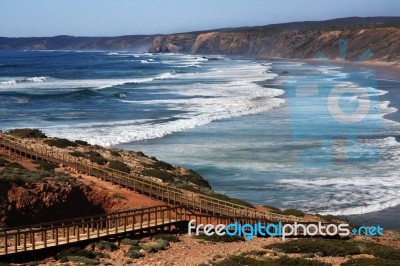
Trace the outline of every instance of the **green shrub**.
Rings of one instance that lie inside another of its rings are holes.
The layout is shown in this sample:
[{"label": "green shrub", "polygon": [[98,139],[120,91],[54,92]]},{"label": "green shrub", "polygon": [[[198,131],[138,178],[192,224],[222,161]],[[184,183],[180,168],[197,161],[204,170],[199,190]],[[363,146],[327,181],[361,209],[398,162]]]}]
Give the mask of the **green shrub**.
[{"label": "green shrub", "polygon": [[74,147],[78,145],[76,143],[69,140],[67,139],[55,138],[53,139],[48,139],[44,141],[44,143],[50,146],[52,146],[60,148]]},{"label": "green shrub", "polygon": [[216,254],[211,258],[215,259],[219,259],[224,257],[220,254]]},{"label": "green shrub", "polygon": [[149,253],[155,253],[159,251],[160,250],[166,250],[169,246],[169,242],[167,240],[163,239],[158,239],[156,243],[157,244],[151,245],[144,245],[140,247],[145,251]]},{"label": "green shrub", "polygon": [[240,205],[246,207],[253,208],[255,207],[251,204],[247,202],[240,199],[232,198],[226,195],[217,193],[212,191],[208,193],[208,196],[221,200],[230,202],[234,204]]},{"label": "green shrub", "polygon": [[142,172],[142,174],[146,176],[150,176],[155,177],[160,179],[164,182],[168,182],[170,183],[174,181],[174,179],[175,175],[165,171],[156,169],[144,169]]},{"label": "green shrub", "polygon": [[134,239],[125,238],[121,240],[121,244],[127,245],[136,246],[140,243],[140,240]]},{"label": "green shrub", "polygon": [[282,214],[282,210],[276,207],[268,205],[264,205],[262,206],[268,209],[269,209],[270,212],[278,214]]},{"label": "green shrub", "polygon": [[175,167],[171,165],[171,164],[161,161],[157,161],[152,165],[157,169],[173,170],[174,168]]},{"label": "green shrub", "polygon": [[150,159],[152,159],[154,161],[158,161],[158,159],[154,156],[150,157]]},{"label": "green shrub", "polygon": [[134,258],[133,259],[144,257],[144,254],[141,253],[137,250],[129,249],[125,255],[126,256],[130,258]]},{"label": "green shrub", "polygon": [[364,253],[370,254],[374,256],[379,258],[393,260],[400,261],[400,249],[394,248],[395,247],[380,244],[371,242],[357,242],[366,247]]},{"label": "green shrub", "polygon": [[305,215],[305,213],[303,211],[295,209],[285,209],[286,210],[282,211],[282,214],[287,215],[291,215],[299,217],[304,217]]},{"label": "green shrub", "polygon": [[34,163],[39,165],[38,168],[39,169],[47,171],[55,171],[53,170],[59,167],[58,164],[53,163],[44,161],[34,161]]},{"label": "green shrub", "polygon": [[86,146],[91,145],[87,142],[82,140],[75,140],[74,142],[79,145],[84,146]]},{"label": "green shrub", "polygon": [[243,265],[250,266],[327,266],[332,264],[329,264],[317,261],[307,260],[299,258],[290,258],[286,257],[277,259],[261,259],[261,260],[240,255],[232,255],[221,261],[213,263],[212,265],[219,266]]},{"label": "green shrub", "polygon": [[77,157],[85,157],[85,155],[81,152],[77,151],[73,151],[73,152],[68,153],[72,156]]},{"label": "green shrub", "polygon": [[137,155],[141,157],[147,157],[143,152],[139,151],[135,153],[137,154]]},{"label": "green shrub", "polygon": [[14,135],[14,136],[22,138],[46,138],[46,136],[41,130],[37,129],[34,129],[24,128],[22,129],[13,129],[9,131],[8,130],[8,134]]},{"label": "green shrub", "polygon": [[230,236],[226,234],[221,236],[216,234],[214,234],[210,236],[208,236],[203,233],[200,234],[195,236],[195,238],[207,241],[216,242],[226,242],[224,243],[231,242],[236,242],[245,241],[245,239],[243,237],[235,235],[234,236]]},{"label": "green shrub", "polygon": [[114,150],[111,150],[110,153],[111,155],[117,157],[121,157],[121,154],[118,152]]},{"label": "green shrub", "polygon": [[108,161],[107,159],[101,156],[92,156],[94,157],[89,157],[89,159],[90,161],[99,165],[105,165]]},{"label": "green shrub", "polygon": [[111,170],[112,169],[127,173],[130,173],[131,169],[128,165],[120,161],[116,160],[111,160],[113,161],[110,161],[108,166]]},{"label": "green shrub", "polygon": [[176,235],[168,234],[159,234],[154,236],[154,239],[163,239],[168,241],[169,242],[178,242],[180,241],[178,237]]},{"label": "green shrub", "polygon": [[84,257],[78,256],[68,256],[68,261],[79,263],[83,263],[85,265],[98,265],[101,263],[96,259],[92,259]]},{"label": "green shrub", "polygon": [[188,174],[183,175],[182,178],[183,179],[187,181],[202,187],[212,188],[211,187],[208,182],[208,181],[203,178],[197,173],[191,169],[190,169]]},{"label": "green shrub", "polygon": [[341,264],[341,266],[398,266],[399,264],[400,263],[395,261],[379,258],[359,258],[357,259],[350,259],[350,260],[346,262]]},{"label": "green shrub", "polygon": [[262,250],[252,250],[250,251],[249,251],[241,253],[241,255],[248,256],[248,255],[257,256],[262,256],[266,254],[266,251]]},{"label": "green shrub", "polygon": [[16,162],[10,162],[5,165],[7,168],[14,169],[27,169],[24,166]]},{"label": "green shrub", "polygon": [[272,249],[276,248],[286,253],[315,253],[319,252],[323,254],[323,256],[339,256],[354,255],[362,253],[361,252],[356,242],[348,241],[344,240],[328,239],[302,239],[268,245],[264,248]]},{"label": "green shrub", "polygon": [[103,250],[114,251],[119,249],[119,247],[113,243],[108,241],[101,241],[96,243],[95,242],[95,247],[99,249],[99,250]]},{"label": "green shrub", "polygon": [[72,247],[65,249],[57,254],[56,257],[58,260],[62,260],[65,262],[69,261],[68,260],[68,257],[83,257],[87,258],[92,259],[96,258],[97,254],[94,252],[83,249],[76,247]]},{"label": "green shrub", "polygon": [[5,159],[0,157],[0,167],[2,167],[6,166],[9,162],[9,161]]}]

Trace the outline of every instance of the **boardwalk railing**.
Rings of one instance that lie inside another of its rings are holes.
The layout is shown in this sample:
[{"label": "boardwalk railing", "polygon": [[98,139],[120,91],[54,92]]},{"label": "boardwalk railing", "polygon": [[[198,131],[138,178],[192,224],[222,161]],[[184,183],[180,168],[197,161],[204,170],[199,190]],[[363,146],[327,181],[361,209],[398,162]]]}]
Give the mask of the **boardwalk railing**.
[{"label": "boardwalk railing", "polygon": [[[203,214],[197,214],[184,207],[174,207],[166,206],[160,206],[123,211],[114,213],[46,223],[33,225],[28,227],[9,228],[0,230],[0,256],[43,249],[96,239],[130,233],[131,234],[163,229],[171,230],[180,228],[179,226],[186,225],[191,220],[195,220],[197,224],[201,223],[226,224],[237,222],[242,224],[258,222],[253,218],[218,216],[214,216]],[[265,225],[268,221],[261,221]]]},{"label": "boardwalk railing", "polygon": [[304,222],[313,221],[303,218],[276,214],[270,212],[262,211],[212,197],[192,192],[156,182],[138,174],[129,174],[104,167],[91,165],[80,161],[76,158],[57,149],[41,144],[27,144],[18,139],[0,132],[0,148],[8,150],[17,154],[31,159],[47,161],[68,166],[81,173],[97,177],[128,188],[140,193],[172,205],[183,206],[201,213],[212,215],[221,215],[238,217],[240,216],[267,220],[273,222]]}]

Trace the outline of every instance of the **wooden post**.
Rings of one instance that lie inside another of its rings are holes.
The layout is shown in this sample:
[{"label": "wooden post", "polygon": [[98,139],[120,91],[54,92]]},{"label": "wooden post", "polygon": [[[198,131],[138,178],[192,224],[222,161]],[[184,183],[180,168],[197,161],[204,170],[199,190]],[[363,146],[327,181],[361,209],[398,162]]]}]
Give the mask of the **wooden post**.
[{"label": "wooden post", "polygon": [[8,249],[7,251],[8,245],[7,231],[6,233],[5,231],[4,238],[4,253],[7,254],[8,254]]}]

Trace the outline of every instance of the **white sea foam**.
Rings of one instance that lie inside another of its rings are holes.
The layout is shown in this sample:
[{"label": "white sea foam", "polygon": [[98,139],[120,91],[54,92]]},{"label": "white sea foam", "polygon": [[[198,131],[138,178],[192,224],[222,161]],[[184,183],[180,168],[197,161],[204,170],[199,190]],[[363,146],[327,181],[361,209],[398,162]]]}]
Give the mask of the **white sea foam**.
[{"label": "white sea foam", "polygon": [[45,93],[58,93],[59,91],[74,90],[85,88],[94,89],[104,89],[131,83],[136,83],[138,84],[151,82],[155,80],[174,78],[174,73],[166,72],[153,77],[143,78],[110,79],[84,79],[80,80],[78,79],[74,80],[58,79],[46,77],[19,78],[15,78],[8,80],[0,81],[0,90],[4,91],[11,90],[13,91],[18,90],[23,90],[27,93]]},{"label": "white sea foam", "polygon": [[[273,98],[283,94],[284,90],[264,88],[253,82],[272,78],[276,75],[265,73],[265,67],[255,63],[245,64],[239,64],[229,67],[221,72],[210,72],[183,74],[164,73],[153,79],[175,78],[184,80],[188,78],[192,81],[188,84],[183,83],[178,85],[164,83],[163,87],[167,92],[186,97],[183,99],[177,98],[157,100],[135,100],[119,99],[122,103],[165,106],[170,110],[183,110],[185,113],[166,120],[159,119],[142,124],[131,121],[126,123],[120,121],[112,127],[107,127],[107,133],[97,126],[84,124],[75,126],[73,131],[66,130],[59,127],[55,134],[66,137],[83,139],[90,142],[107,146],[128,142],[162,137],[166,135],[204,125],[216,120],[258,113],[268,111],[281,105],[285,99]],[[211,80],[218,81],[224,81],[224,83],[208,84],[202,82]],[[159,88],[158,86],[145,87],[150,91]]]}]

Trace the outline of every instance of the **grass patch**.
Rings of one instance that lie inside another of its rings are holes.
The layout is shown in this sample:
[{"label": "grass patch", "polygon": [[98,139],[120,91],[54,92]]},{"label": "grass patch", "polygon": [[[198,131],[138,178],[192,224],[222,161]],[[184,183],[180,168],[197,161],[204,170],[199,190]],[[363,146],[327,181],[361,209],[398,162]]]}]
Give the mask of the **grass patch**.
[{"label": "grass patch", "polygon": [[286,210],[282,211],[282,214],[286,215],[290,215],[298,217],[304,217],[305,215],[305,213],[303,211],[295,209],[284,209]]},{"label": "grass patch", "polygon": [[135,259],[140,258],[146,256],[139,251],[134,249],[132,249],[130,248],[125,254],[125,256],[131,258]]},{"label": "grass patch", "polygon": [[112,150],[110,152],[111,155],[117,157],[121,157],[121,155],[118,151]]},{"label": "grass patch", "polygon": [[266,251],[262,250],[252,250],[250,251],[249,251],[241,253],[241,255],[247,256],[251,255],[252,256],[262,256],[266,254]]},{"label": "grass patch", "polygon": [[21,129],[13,129],[7,132],[9,134],[17,137],[24,138],[45,138],[47,137],[42,131],[38,129],[23,128]]},{"label": "grass patch", "polygon": [[5,167],[9,169],[27,169],[24,166],[16,162],[9,162],[5,164]]},{"label": "grass patch", "polygon": [[240,199],[232,198],[226,195],[213,192],[212,190],[211,192],[207,193],[207,197],[208,196],[221,200],[230,202],[235,204],[240,205],[246,207],[253,208],[255,207],[251,204],[247,202]]},{"label": "grass patch", "polygon": [[154,168],[159,169],[170,170],[174,170],[175,168],[171,164],[161,161],[155,161],[157,162],[153,163]]},{"label": "grass patch", "polygon": [[114,251],[119,249],[119,247],[113,243],[108,241],[102,241],[95,243],[95,247],[99,249],[100,250]]},{"label": "grass patch", "polygon": [[208,236],[203,233],[202,233],[194,237],[197,239],[200,239],[205,241],[218,242],[222,242],[226,243],[231,242],[237,242],[244,241],[246,240],[242,237],[236,235],[232,236],[226,235],[226,234],[221,236],[214,234],[210,236]]},{"label": "grass patch", "polygon": [[86,146],[91,145],[87,142],[82,140],[75,140],[74,142],[79,145],[84,146]]},{"label": "grass patch", "polygon": [[63,182],[69,181],[74,179],[69,175],[64,173],[60,173],[52,172],[41,170],[30,170],[23,168],[9,168],[8,166],[0,172],[0,182],[7,182],[16,183],[17,185],[21,185],[28,184],[36,182],[43,182],[49,180],[55,180]]},{"label": "grass patch", "polygon": [[350,259],[350,260],[346,262],[341,264],[341,266],[398,266],[399,264],[398,262],[391,260],[384,259],[380,258],[370,258],[372,259],[366,258],[359,258],[357,259]]},{"label": "grass patch", "polygon": [[140,242],[140,240],[134,239],[125,238],[121,240],[121,244],[134,246],[138,246]]},{"label": "grass patch", "polygon": [[92,259],[84,257],[78,256],[68,256],[67,259],[67,261],[75,262],[80,264],[89,265],[98,265],[101,263],[96,259]]},{"label": "grass patch", "polygon": [[108,160],[100,155],[98,156],[92,156],[88,158],[92,163],[95,163],[99,165],[103,165],[107,164]]},{"label": "grass patch", "polygon": [[74,152],[70,152],[69,154],[74,157],[85,157],[85,156],[82,152],[76,151],[72,151]]},{"label": "grass patch", "polygon": [[75,147],[79,145],[67,139],[58,138],[54,138],[52,139],[48,139],[44,141],[44,143],[50,146],[52,146],[60,148]]},{"label": "grass patch", "polygon": [[72,248],[68,248],[58,253],[57,252],[56,259],[61,260],[65,262],[69,261],[68,257],[82,257],[90,259],[92,259],[96,258],[97,254],[94,252],[83,249],[76,247],[70,247]]},{"label": "grass patch", "polygon": [[120,161],[116,160],[111,160],[113,161],[110,161],[108,166],[111,170],[112,169],[127,173],[130,173],[131,169],[128,165]]},{"label": "grass patch", "polygon": [[189,168],[189,173],[182,176],[181,178],[185,180],[186,181],[190,182],[199,186],[204,187],[211,188],[211,187],[208,182],[208,181],[203,178],[197,173],[194,170],[190,169]]},{"label": "grass patch", "polygon": [[225,259],[221,261],[212,263],[212,265],[221,266],[241,265],[252,266],[327,266],[332,264],[329,264],[317,261],[307,260],[299,258],[291,258],[285,257],[277,259],[259,259],[247,257],[243,255],[230,255]]},{"label": "grass patch", "polygon": [[34,163],[40,165],[36,168],[47,171],[54,171],[54,169],[58,168],[58,164],[53,163],[44,161],[34,161]]},{"label": "grass patch", "polygon": [[175,174],[172,174],[168,172],[162,170],[156,169],[144,169],[142,172],[142,174],[146,176],[150,176],[155,177],[160,179],[164,182],[166,182],[170,183],[174,181]]},{"label": "grass patch", "polygon": [[264,248],[271,249],[278,249],[286,253],[319,253],[323,256],[341,256],[361,254],[360,248],[358,247],[357,242],[351,241],[331,239],[302,239],[290,241],[283,243],[278,243],[265,246]]},{"label": "grass patch", "polygon": [[391,246],[384,245],[376,243],[368,242],[358,242],[360,247],[364,252],[365,253],[370,254],[376,257],[383,259],[393,260],[397,261],[398,265],[400,265],[400,249],[397,249]]},{"label": "grass patch", "polygon": [[160,250],[164,250],[168,249],[169,245],[169,241],[168,241],[164,239],[158,239],[154,245],[144,245],[140,247],[145,251],[149,253],[155,253],[159,251]]}]

